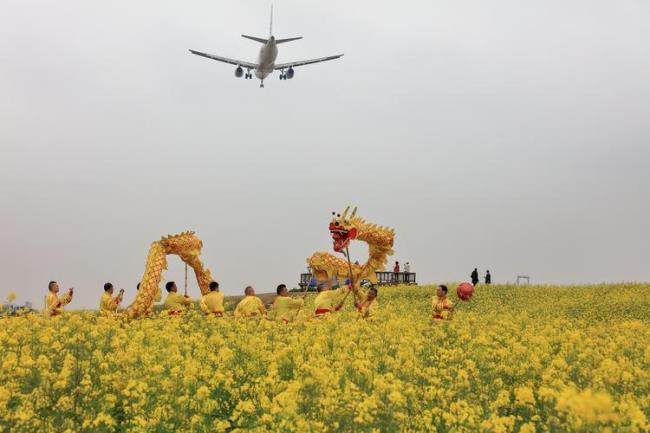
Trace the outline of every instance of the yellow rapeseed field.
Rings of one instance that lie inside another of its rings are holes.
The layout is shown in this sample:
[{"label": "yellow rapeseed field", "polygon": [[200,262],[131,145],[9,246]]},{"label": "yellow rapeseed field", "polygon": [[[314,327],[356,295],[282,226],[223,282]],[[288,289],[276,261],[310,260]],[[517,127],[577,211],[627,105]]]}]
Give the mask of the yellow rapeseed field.
[{"label": "yellow rapeseed field", "polygon": [[10,432],[343,432],[648,432],[650,428],[650,285],[620,284],[582,287],[512,286],[478,287],[474,300],[461,306],[452,321],[431,323],[430,314],[433,286],[380,288],[381,316],[373,321],[358,320],[349,299],[344,311],[323,320],[300,321],[286,325],[252,319],[206,318],[196,311],[175,318],[157,317],[132,322],[100,317],[94,312],[66,312],[63,318],[48,319],[38,314],[0,319],[0,430]]}]

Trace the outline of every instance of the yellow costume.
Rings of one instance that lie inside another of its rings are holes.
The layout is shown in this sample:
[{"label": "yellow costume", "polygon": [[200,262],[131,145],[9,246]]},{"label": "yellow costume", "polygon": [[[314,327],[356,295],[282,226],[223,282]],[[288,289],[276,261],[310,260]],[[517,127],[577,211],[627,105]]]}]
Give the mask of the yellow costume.
[{"label": "yellow costume", "polygon": [[234,312],[234,317],[253,317],[261,315],[266,315],[266,309],[261,299],[255,296],[245,296],[238,304]]},{"label": "yellow costume", "polygon": [[298,311],[304,304],[304,300],[300,298],[292,298],[288,296],[278,296],[275,301],[270,310],[274,313],[274,317],[276,321],[290,322],[294,320],[296,315]]},{"label": "yellow costume", "polygon": [[175,292],[169,292],[167,297],[163,305],[163,309],[168,310],[170,314],[176,314],[181,312],[185,310],[187,306],[191,303],[191,299]]},{"label": "yellow costume", "polygon": [[224,299],[224,295],[220,292],[216,291],[212,291],[201,298],[200,305],[202,311],[207,314],[223,315],[224,311],[224,307],[223,303]]},{"label": "yellow costume", "polygon": [[110,293],[106,292],[101,296],[99,310],[100,308],[100,315],[106,316],[110,316],[116,313],[119,302],[118,301],[119,295],[113,298]]},{"label": "yellow costume", "polygon": [[346,294],[349,290],[347,287],[343,287],[335,290],[324,290],[319,293],[316,297],[314,301],[315,315],[320,315],[325,314],[329,312],[335,311],[340,303],[344,298]]},{"label": "yellow costume", "polygon": [[67,291],[60,299],[55,292],[49,292],[45,299],[45,312],[47,316],[57,316],[63,314],[63,307],[71,302],[73,296]]},{"label": "yellow costume", "polygon": [[450,318],[451,314],[452,305],[450,301],[446,297],[441,299],[435,296],[432,303],[432,315],[433,319],[438,320],[445,320]]}]

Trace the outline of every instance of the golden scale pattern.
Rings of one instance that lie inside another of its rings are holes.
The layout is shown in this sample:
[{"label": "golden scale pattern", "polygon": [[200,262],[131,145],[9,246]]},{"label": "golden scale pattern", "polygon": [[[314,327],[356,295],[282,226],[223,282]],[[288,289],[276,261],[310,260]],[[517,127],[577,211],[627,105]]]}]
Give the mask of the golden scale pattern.
[{"label": "golden scale pattern", "polygon": [[194,232],[189,231],[174,235],[169,235],[158,241],[153,242],[150,247],[144,272],[136,298],[132,304],[125,310],[125,315],[130,318],[138,318],[146,316],[150,310],[158,291],[163,271],[167,269],[167,261],[166,256],[170,254],[178,255],[182,261],[193,269],[202,294],[209,293],[209,285],[212,280],[211,272],[204,267],[199,257],[203,246],[202,241],[196,237]]},{"label": "golden scale pattern", "polygon": [[[381,226],[367,222],[356,215],[357,208],[352,213],[348,218],[349,206],[340,217],[335,215],[332,219],[332,223],[338,222],[340,226],[348,230],[356,227],[357,233],[356,240],[367,242],[369,251],[368,260],[364,263],[358,265],[352,262],[352,279],[357,288],[362,280],[366,279],[372,282],[376,282],[376,271],[383,270],[387,262],[388,257],[394,253],[392,248],[394,243],[395,231],[391,228]],[[347,259],[343,259],[326,252],[316,252],[306,260],[318,282],[331,281],[334,275],[341,277],[349,275],[349,265]]]}]

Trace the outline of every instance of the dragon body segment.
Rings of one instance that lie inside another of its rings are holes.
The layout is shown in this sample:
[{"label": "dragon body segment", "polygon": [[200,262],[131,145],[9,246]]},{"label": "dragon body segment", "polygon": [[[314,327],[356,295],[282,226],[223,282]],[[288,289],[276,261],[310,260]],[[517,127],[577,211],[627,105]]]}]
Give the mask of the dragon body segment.
[{"label": "dragon body segment", "polygon": [[149,250],[145,269],[136,298],[132,304],[125,311],[126,316],[130,318],[137,318],[145,316],[152,306],[158,290],[163,270],[167,270],[167,255],[172,254],[178,255],[182,261],[193,268],[202,294],[209,293],[209,285],[212,280],[210,271],[204,267],[199,257],[203,246],[202,241],[196,237],[194,232],[189,231],[175,235],[170,235],[152,243]]},{"label": "dragon body segment", "polygon": [[[349,206],[342,215],[333,212],[333,218],[328,226],[334,242],[333,247],[336,252],[347,252],[347,248],[351,240],[358,240],[368,244],[368,260],[362,264],[351,263],[352,280],[357,288],[364,279],[376,282],[376,271],[383,269],[387,262],[388,257],[393,254],[393,245],[395,233],[393,229],[369,223],[356,215],[356,207],[348,217]],[[315,278],[320,282],[331,281],[333,276],[342,276],[350,274],[350,265],[347,260],[335,256],[326,252],[315,252],[307,261]]]}]

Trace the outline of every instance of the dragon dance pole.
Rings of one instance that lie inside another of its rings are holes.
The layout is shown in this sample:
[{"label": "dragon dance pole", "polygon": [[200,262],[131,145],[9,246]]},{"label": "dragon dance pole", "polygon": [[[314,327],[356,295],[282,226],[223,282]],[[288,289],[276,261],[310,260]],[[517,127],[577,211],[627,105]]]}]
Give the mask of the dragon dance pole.
[{"label": "dragon dance pole", "polygon": [[184,294],[186,298],[187,296],[187,280],[188,266],[186,262],[185,265],[185,269],[184,286]]},{"label": "dragon dance pole", "polygon": [[[355,290],[355,288],[352,271],[351,261],[348,247],[346,247],[346,251],[345,253],[348,263],[349,273],[349,277],[350,283],[352,290],[349,291],[346,294],[344,298],[341,302],[338,307],[339,309],[342,307],[350,293],[353,290]],[[355,300],[356,298],[356,292],[355,294]]]},{"label": "dragon dance pole", "polygon": [[312,267],[308,267],[309,272],[309,276],[307,281],[306,282],[305,287],[303,291],[302,296],[303,298],[306,297],[307,292],[309,288],[312,278],[314,278],[314,274],[312,269],[310,268]]},{"label": "dragon dance pole", "polygon": [[294,317],[297,318],[301,310],[304,305],[304,298],[306,297],[311,279],[313,275],[313,270],[310,270],[310,276],[305,286],[305,288],[302,293],[301,299],[303,299],[303,305],[302,303],[296,312],[296,313]]},{"label": "dragon dance pole", "polygon": [[349,272],[350,283],[354,288],[354,284],[352,270],[351,261],[348,247],[346,247],[346,257],[348,262]]}]

